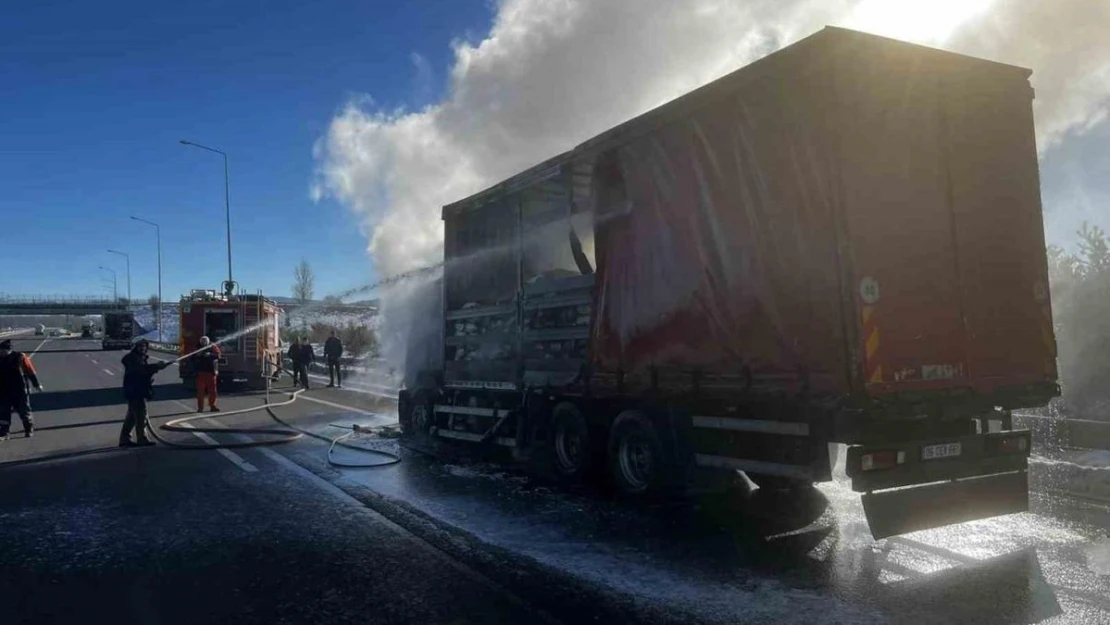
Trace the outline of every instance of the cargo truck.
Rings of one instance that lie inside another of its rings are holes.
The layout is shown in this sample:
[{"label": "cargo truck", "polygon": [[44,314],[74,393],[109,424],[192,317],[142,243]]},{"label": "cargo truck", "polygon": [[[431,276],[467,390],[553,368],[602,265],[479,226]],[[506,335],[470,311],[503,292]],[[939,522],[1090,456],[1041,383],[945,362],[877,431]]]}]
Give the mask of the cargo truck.
[{"label": "cargo truck", "polygon": [[405,435],[427,441],[446,439],[510,448],[518,459],[540,459],[564,480],[605,480],[628,495],[684,490],[703,471],[744,472],[763,488],[788,489],[831,479],[831,445],[846,445],[846,469],[876,538],[1028,509],[1029,431],[1012,429],[1011,410],[1043,405],[1059,393],[1040,198],[1029,70],[837,28],[826,29],[474,195],[444,207],[445,261],[442,283],[442,325],[434,335],[439,361],[410,377],[398,400]]},{"label": "cargo truck", "polygon": [[134,314],[129,311],[107,311],[103,313],[103,326],[102,349],[109,350],[130,349],[134,335]]}]

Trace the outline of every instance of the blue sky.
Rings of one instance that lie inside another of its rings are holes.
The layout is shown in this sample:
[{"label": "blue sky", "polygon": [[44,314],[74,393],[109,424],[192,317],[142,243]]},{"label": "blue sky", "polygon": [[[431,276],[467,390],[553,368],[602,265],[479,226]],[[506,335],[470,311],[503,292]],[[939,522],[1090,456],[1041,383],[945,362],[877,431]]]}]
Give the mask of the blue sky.
[{"label": "blue sky", "polygon": [[131,253],[132,295],[145,298],[156,291],[154,230],[127,218],[133,214],[161,224],[164,298],[172,301],[189,288],[218,288],[226,273],[222,159],[217,155],[178,144],[182,138],[219,148],[230,154],[234,278],[244,287],[278,295],[289,294],[294,265],[305,256],[317,272],[317,297],[373,279],[358,220],[334,200],[313,203],[308,195],[315,165],[311,149],[340,107],[357,94],[371,94],[377,106],[417,108],[439,97],[451,57],[450,42],[487,30],[493,8],[484,0],[426,0],[419,2],[294,1],[86,2],[46,0],[4,4],[0,17],[0,216],[4,241],[0,248],[0,293],[102,293],[100,265],[118,269],[121,292],[125,289],[124,259],[105,252],[109,247]]},{"label": "blue sky", "polygon": [[[749,3],[738,0],[689,0],[689,4],[635,0],[548,3],[544,0],[300,1],[81,2],[45,0],[0,6],[0,244],[0,293],[102,293],[100,265],[119,269],[121,291],[125,288],[123,260],[106,252],[109,247],[131,253],[133,296],[143,299],[156,290],[154,238],[150,229],[127,218],[134,214],[163,225],[164,296],[171,301],[190,288],[217,288],[226,275],[222,161],[217,155],[178,144],[184,138],[230,153],[234,276],[245,289],[287,296],[294,266],[304,256],[316,269],[318,298],[371,282],[375,276],[360,224],[388,217],[408,217],[381,224],[387,252],[417,260],[438,253],[438,239],[412,236],[414,224],[438,223],[438,207],[589,136],[747,61],[753,33],[780,30],[785,44],[831,23],[857,27],[852,14],[812,14],[806,2]],[[1048,242],[1069,245],[1083,220],[1110,228],[1110,127],[1102,68],[1110,60],[1097,0],[1086,2],[1093,12],[1058,13],[1029,0],[994,4],[985,17],[1007,25],[1005,40],[993,41],[979,23],[953,49],[1035,68],[1041,131],[1072,119],[1070,134],[1044,152],[1040,166]],[[309,198],[317,162],[311,148],[340,121],[342,142],[323,151],[339,180],[352,182],[342,204],[327,194],[318,203]],[[919,15],[941,15],[929,0],[920,0],[916,8],[862,23],[890,36],[927,35]],[[365,208],[357,216],[347,207],[382,194],[396,206]],[[351,120],[340,112],[354,98],[372,118]],[[372,113],[401,109],[412,113],[380,121]],[[457,39],[468,42],[458,63],[450,45]],[[929,22],[938,46],[947,27]],[[453,67],[459,89],[444,93]],[[427,112],[423,107],[443,102],[447,112]],[[437,145],[438,159],[418,146]],[[864,0],[855,9],[888,5]],[[644,47],[644,31],[657,45]]]}]

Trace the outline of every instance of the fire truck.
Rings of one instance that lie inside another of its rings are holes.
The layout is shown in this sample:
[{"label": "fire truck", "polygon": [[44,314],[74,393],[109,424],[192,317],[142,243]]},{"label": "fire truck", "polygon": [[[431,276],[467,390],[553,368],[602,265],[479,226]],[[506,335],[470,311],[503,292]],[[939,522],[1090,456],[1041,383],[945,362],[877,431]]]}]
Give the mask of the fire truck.
[{"label": "fire truck", "polygon": [[[214,290],[194,289],[181,298],[179,306],[180,322],[179,350],[182,355],[197,350],[201,336],[208,336],[211,341],[219,343],[221,354],[219,361],[219,386],[224,389],[234,386],[245,386],[250,389],[264,389],[272,368],[268,363],[280,363],[279,332],[280,309],[275,302],[264,297],[261,291],[250,295],[230,288],[221,293]],[[186,389],[195,389],[195,373],[188,358],[179,365],[180,376]]]}]

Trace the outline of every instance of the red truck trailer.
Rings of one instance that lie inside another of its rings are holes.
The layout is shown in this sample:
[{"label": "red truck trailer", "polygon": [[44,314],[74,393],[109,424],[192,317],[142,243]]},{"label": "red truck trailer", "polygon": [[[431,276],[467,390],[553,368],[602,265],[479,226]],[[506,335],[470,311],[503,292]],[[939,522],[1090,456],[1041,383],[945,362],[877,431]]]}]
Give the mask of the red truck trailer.
[{"label": "red truck trailer", "polygon": [[518,456],[545,457],[556,474],[573,481],[602,475],[627,494],[681,488],[700,470],[745,471],[761,486],[778,488],[830,480],[830,442],[849,446],[845,465],[876,538],[1027,509],[1028,431],[1012,429],[1011,410],[1043,405],[1058,394],[1029,70],[837,28],[828,28],[471,197],[445,207],[442,364],[423,372],[399,396],[401,423],[408,434],[512,447]]}]

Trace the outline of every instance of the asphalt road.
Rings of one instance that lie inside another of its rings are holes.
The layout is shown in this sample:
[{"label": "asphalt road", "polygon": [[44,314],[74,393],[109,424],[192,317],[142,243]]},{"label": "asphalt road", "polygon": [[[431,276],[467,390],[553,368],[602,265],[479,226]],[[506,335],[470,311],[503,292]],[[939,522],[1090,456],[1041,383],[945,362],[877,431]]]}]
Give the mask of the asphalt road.
[{"label": "asphalt road", "polygon": [[[842,480],[823,485],[801,500],[741,496],[689,505],[632,506],[591,490],[569,491],[448,447],[436,458],[397,447],[394,440],[359,439],[354,442],[399,453],[403,462],[378,469],[348,470],[328,465],[327,445],[307,438],[287,445],[221,452],[154,449],[97,452],[63,461],[0,467],[1,584],[9,600],[0,605],[0,622],[65,622],[102,615],[138,623],[193,622],[493,622],[810,623],[1110,623],[1110,506],[1060,495],[1056,487],[1038,486],[1030,512],[876,541],[869,537],[856,496]],[[31,440],[16,437],[0,446],[0,462],[30,460],[48,453],[80,453],[114,445],[123,411],[118,394],[121,352],[101,352],[87,341],[47,342],[34,357],[48,391],[34,397],[40,434]],[[276,411],[284,420],[329,437],[343,432],[334,425],[383,425],[396,420],[392,403],[350,380],[348,390],[322,389],[315,377],[313,390]],[[156,424],[194,409],[194,400],[181,394],[172,368],[163,373],[151,411]],[[258,427],[273,425],[264,411],[201,424]],[[1053,460],[1041,457],[1032,467],[1034,485],[1052,484]],[[224,411],[261,405],[258,394],[221,397]],[[332,458],[349,463],[374,457],[340,449]],[[200,443],[194,435],[162,432],[173,441]],[[218,441],[244,441],[244,436],[213,433]],[[23,340],[17,348],[31,352],[41,341]],[[287,383],[270,400],[284,400]]]},{"label": "asphalt road", "polygon": [[[0,603],[0,623],[326,623],[349,622],[418,623],[533,623],[544,616],[508,591],[387,520],[323,480],[274,454],[251,449],[236,452],[237,463],[210,451],[172,451],[166,447],[97,453],[59,461],[0,468],[0,584],[5,600]],[[119,402],[122,352],[101,352],[93,342],[69,340],[21,340],[15,348],[31,353],[47,392],[34,396],[37,436],[26,440],[16,425],[13,439],[0,445],[0,461],[26,460],[45,454],[109,448],[115,443],[123,410]],[[164,375],[151,414],[181,413],[172,375]]]}]

